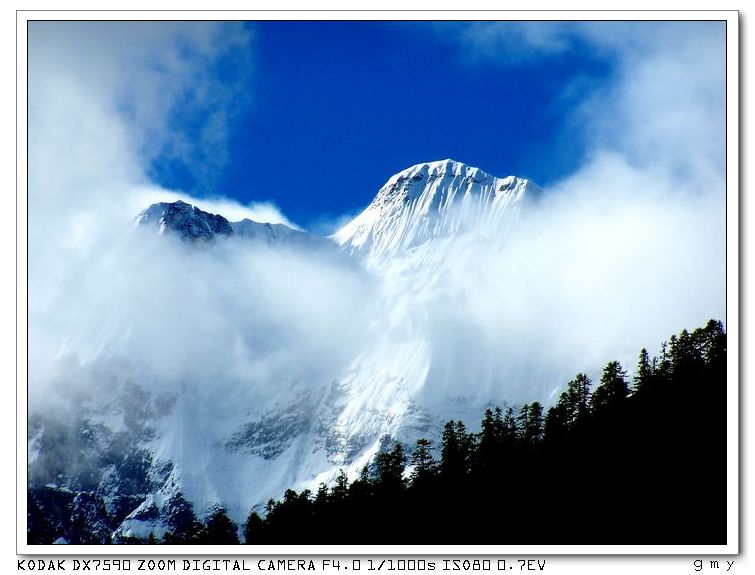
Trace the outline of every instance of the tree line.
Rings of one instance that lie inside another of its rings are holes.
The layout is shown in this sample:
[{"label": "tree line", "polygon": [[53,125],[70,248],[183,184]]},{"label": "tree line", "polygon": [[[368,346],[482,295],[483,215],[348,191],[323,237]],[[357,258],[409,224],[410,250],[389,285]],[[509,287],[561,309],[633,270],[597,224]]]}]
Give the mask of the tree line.
[{"label": "tree line", "polygon": [[122,542],[209,544],[357,543],[617,544],[717,544],[726,543],[726,334],[721,321],[710,320],[704,327],[674,335],[661,346],[660,355],[653,357],[642,348],[632,379],[618,360],[607,363],[597,383],[582,372],[569,381],[556,403],[546,411],[541,402],[485,409],[479,431],[469,431],[461,420],[447,422],[437,443],[420,437],[411,448],[396,442],[379,452],[352,482],[341,469],[330,486],[321,483],[316,492],[287,490],[280,500],[270,499],[263,514],[252,511],[239,530],[222,507],[215,508],[204,522],[196,518],[190,503],[177,494],[169,503],[170,528],[163,538]]}]

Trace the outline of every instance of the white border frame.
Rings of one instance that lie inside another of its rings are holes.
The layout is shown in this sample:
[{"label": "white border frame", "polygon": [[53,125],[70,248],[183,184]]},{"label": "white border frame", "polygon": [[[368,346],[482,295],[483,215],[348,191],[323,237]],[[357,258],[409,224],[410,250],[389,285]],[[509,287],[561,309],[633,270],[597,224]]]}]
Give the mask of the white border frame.
[{"label": "white border frame", "polygon": [[[323,558],[384,555],[414,557],[422,556],[581,555],[685,555],[738,554],[741,515],[739,491],[740,466],[739,435],[740,394],[739,385],[739,344],[740,340],[739,307],[739,26],[737,11],[473,11],[375,11],[162,11],[17,11],[16,16],[17,109],[16,158],[17,182],[17,331],[16,479],[17,483],[16,552],[22,555],[52,555],[59,556],[106,555],[115,556],[178,555],[183,558],[205,555],[232,557],[247,557],[247,563],[256,566],[248,556],[272,558],[284,555],[313,556]],[[630,545],[273,545],[247,546],[104,546],[86,545],[56,546],[26,545],[27,419],[27,241],[27,21],[40,19],[55,20],[382,20],[717,20],[726,22],[726,143],[727,147],[726,244],[726,319],[728,346],[727,367],[727,545],[674,545],[670,546]]]}]

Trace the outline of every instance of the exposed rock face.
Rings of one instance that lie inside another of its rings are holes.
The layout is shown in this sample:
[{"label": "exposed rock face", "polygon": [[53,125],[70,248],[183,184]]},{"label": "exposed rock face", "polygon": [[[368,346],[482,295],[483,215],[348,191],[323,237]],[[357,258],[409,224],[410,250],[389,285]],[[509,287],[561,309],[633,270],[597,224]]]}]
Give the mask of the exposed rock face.
[{"label": "exposed rock face", "polygon": [[210,240],[219,235],[229,236],[233,234],[233,229],[230,223],[222,216],[208,213],[180,200],[172,203],[163,202],[152,205],[141,213],[137,218],[137,224],[144,226],[156,226],[160,234],[169,233],[176,233],[185,238],[193,240]]}]

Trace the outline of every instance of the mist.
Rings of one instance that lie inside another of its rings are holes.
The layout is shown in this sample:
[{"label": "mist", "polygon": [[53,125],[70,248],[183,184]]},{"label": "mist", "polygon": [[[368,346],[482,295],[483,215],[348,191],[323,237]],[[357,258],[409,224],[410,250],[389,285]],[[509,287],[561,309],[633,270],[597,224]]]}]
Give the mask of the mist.
[{"label": "mist", "polygon": [[[222,58],[235,58],[234,79],[245,79],[253,63],[252,32],[234,23],[32,23],[29,28],[29,391],[31,409],[47,407],[75,392],[77,397],[100,388],[98,364],[118,365],[142,386],[158,394],[188,390],[227,403],[242,391],[247,406],[263,402],[273,386],[322,385],[364,344],[371,287],[366,275],[354,266],[315,254],[229,242],[213,246],[193,246],[135,228],[134,217],[151,203],[181,199],[234,221],[244,219],[295,226],[269,201],[246,205],[221,197],[194,198],[182,191],[162,189],[150,182],[149,165],[158,155],[197,163],[201,181],[209,181],[225,151],[227,132],[239,105],[237,80],[219,80],[208,71]],[[207,116],[199,138],[176,129],[175,116]]]},{"label": "mist", "polygon": [[[475,403],[550,401],[573,375],[582,370],[597,378],[604,363],[618,358],[630,369],[641,346],[654,352],[670,334],[725,316],[725,226],[724,25],[554,25],[538,31],[498,24],[471,24],[457,40],[467,57],[511,65],[514,48],[526,62],[584,48],[605,52],[616,65],[610,84],[590,92],[566,123],[587,152],[577,169],[526,200],[502,235],[482,221],[468,221],[469,234],[448,248],[429,289],[406,295],[414,275],[383,276],[357,262],[300,248],[273,248],[231,240],[198,246],[134,226],[134,217],[152,202],[183,200],[230,219],[292,224],[261,189],[259,202],[247,206],[213,194],[213,174],[223,169],[240,94],[253,101],[254,92],[240,86],[254,72],[254,30],[233,23],[85,24],[33,22],[29,26],[29,399],[32,412],[77,398],[111,394],[128,381],[167,399],[185,391],[209,410],[240,415],[273,409],[281,390],[302,390],[315,396],[352,369],[354,359],[375,347],[393,362],[393,342],[409,341],[407,358],[427,353],[429,367],[411,367],[421,381],[410,385],[413,397],[431,405],[450,397],[471,397]],[[151,180],[150,165],[159,160],[191,164],[202,195],[162,189]],[[219,60],[236,61],[232,81],[215,77],[210,71]],[[199,119],[188,132],[178,129],[177,115]],[[408,158],[407,164],[436,158]]]},{"label": "mist", "polygon": [[587,49],[610,55],[615,61],[612,83],[590,94],[565,124],[575,130],[571,137],[585,143],[585,160],[577,170],[529,198],[505,244],[488,244],[459,259],[459,274],[451,274],[469,295],[467,317],[497,350],[501,375],[510,373],[517,378],[527,378],[526,369],[535,374],[530,397],[554,396],[575,373],[585,370],[597,379],[602,366],[612,359],[621,360],[631,373],[641,346],[657,354],[662,341],[682,329],[700,326],[710,318],[725,319],[725,228],[725,31],[723,23],[551,23],[534,32],[532,26],[509,23],[471,24],[462,36],[462,47],[475,58],[509,62],[513,51],[526,60],[555,57],[570,50]]},{"label": "mist", "polygon": [[574,176],[542,196],[524,201],[516,220],[503,237],[483,225],[451,251],[438,271],[438,286],[424,299],[431,321],[437,360],[433,359],[432,389],[423,391],[429,396],[444,388],[449,395],[468,393],[482,402],[493,400],[517,403],[536,400],[550,403],[576,373],[587,372],[596,382],[606,362],[618,359],[631,374],[642,346],[658,355],[661,343],[682,329],[702,326],[709,318],[725,318],[725,211],[720,190],[696,190],[689,194],[662,172],[650,173],[630,167],[619,155],[600,156]]}]

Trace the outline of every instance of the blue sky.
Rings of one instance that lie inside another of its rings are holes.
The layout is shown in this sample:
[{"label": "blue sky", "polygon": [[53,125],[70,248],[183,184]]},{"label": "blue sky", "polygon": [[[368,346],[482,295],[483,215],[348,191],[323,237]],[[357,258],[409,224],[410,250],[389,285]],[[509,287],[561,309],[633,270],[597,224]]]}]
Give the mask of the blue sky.
[{"label": "blue sky", "polygon": [[[237,85],[232,120],[228,122],[225,162],[214,164],[212,178],[201,177],[203,159],[158,155],[151,164],[150,175],[159,185],[198,196],[226,196],[242,202],[273,201],[294,223],[328,232],[326,222],[363,209],[390,175],[412,164],[450,157],[474,165],[498,176],[518,174],[545,186],[575,169],[584,157],[583,129],[573,113],[591,93],[600,91],[613,75],[615,60],[598,50],[575,50],[540,42],[548,57],[524,57],[532,40],[519,53],[513,46],[492,46],[493,54],[464,45],[471,23],[389,22],[261,22],[244,24],[253,41],[212,62],[214,77]],[[203,116],[177,113],[170,130],[192,133]]]}]

